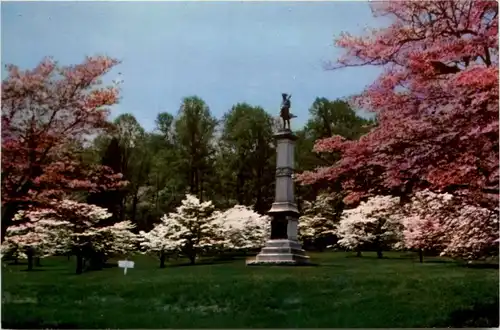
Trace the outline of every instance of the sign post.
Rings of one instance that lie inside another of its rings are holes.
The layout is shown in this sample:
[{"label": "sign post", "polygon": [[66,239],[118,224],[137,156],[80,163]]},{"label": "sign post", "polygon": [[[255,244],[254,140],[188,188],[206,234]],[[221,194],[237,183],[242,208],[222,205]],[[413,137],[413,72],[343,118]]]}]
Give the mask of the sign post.
[{"label": "sign post", "polygon": [[134,268],[134,262],[132,261],[125,260],[121,260],[117,262],[119,267],[124,269],[124,275],[128,274],[127,273],[127,269],[130,268]]}]

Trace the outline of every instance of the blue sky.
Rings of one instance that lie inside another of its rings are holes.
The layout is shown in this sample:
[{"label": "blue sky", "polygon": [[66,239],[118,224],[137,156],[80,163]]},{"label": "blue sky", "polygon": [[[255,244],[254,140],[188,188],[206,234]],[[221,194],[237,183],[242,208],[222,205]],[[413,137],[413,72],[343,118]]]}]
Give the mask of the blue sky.
[{"label": "blue sky", "polygon": [[236,103],[243,102],[261,106],[274,115],[278,115],[282,92],[292,93],[292,112],[298,116],[292,125],[298,128],[307,120],[309,107],[316,97],[338,98],[356,94],[375,79],[379,72],[377,68],[355,68],[337,71],[325,71],[322,66],[325,61],[334,60],[341,52],[333,46],[334,37],[344,31],[360,34],[365,26],[375,27],[380,23],[373,18],[367,2],[188,2],[1,2],[1,64],[12,63],[24,68],[32,68],[45,56],[52,56],[62,64],[77,64],[87,55],[104,54],[119,58],[123,62],[106,77],[109,82],[121,72],[124,80],[120,104],[113,108],[112,117],[122,113],[132,113],[147,130],[153,129],[157,112],[166,111],[176,115],[183,97],[197,94],[206,101],[214,115],[219,118]]}]

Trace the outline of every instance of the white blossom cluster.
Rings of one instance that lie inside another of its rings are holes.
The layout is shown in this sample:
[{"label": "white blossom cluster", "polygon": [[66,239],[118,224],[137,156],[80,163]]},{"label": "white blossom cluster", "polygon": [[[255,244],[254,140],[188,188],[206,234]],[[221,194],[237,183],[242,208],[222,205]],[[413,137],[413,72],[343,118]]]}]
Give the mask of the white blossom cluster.
[{"label": "white blossom cluster", "polygon": [[340,221],[337,234],[340,238],[338,244],[346,248],[355,249],[367,243],[378,242],[396,249],[402,247],[402,226],[399,217],[392,217],[391,211],[399,202],[399,198],[388,196],[377,196],[369,198],[366,202],[361,202],[355,209],[344,210]]},{"label": "white blossom cluster", "polygon": [[222,230],[222,237],[224,244],[224,246],[230,249],[247,249],[258,248],[264,245],[266,240],[270,238],[270,220],[268,216],[263,216],[255,212],[247,206],[237,205],[223,212],[217,212],[214,216],[218,225]]},{"label": "white blossom cluster", "polygon": [[[98,226],[101,221],[109,218],[111,214],[105,209],[94,205],[67,200],[52,202],[52,208],[36,209],[18,212],[14,219],[14,224],[8,228],[5,240],[2,245],[4,253],[16,249],[23,252],[30,248],[36,255],[41,257],[71,252],[88,247],[92,247],[96,251],[104,252],[105,254],[120,253],[125,253],[132,250],[135,243],[135,235],[130,231],[133,227],[129,221],[120,222],[111,226]],[[20,257],[26,256],[21,252]]]},{"label": "white blossom cluster", "polygon": [[225,211],[216,211],[211,201],[202,202],[193,195],[187,194],[185,198],[175,212],[162,217],[161,222],[148,232],[140,231],[141,246],[145,252],[150,252],[160,255],[178,253],[194,259],[204,252],[212,250],[241,249],[248,249],[262,246],[270,234],[270,223],[267,217],[259,215],[246,206],[237,205]]},{"label": "white blossom cluster", "polygon": [[335,207],[338,197],[328,194],[319,194],[313,202],[305,201],[303,215],[299,218],[298,229],[299,238],[301,241],[308,240],[314,240],[331,235],[337,235],[339,218]]}]

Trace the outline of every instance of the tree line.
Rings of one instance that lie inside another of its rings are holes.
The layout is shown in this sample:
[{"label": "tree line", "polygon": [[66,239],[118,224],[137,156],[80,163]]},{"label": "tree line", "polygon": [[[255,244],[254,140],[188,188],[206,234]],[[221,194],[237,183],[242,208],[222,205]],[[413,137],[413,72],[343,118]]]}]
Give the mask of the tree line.
[{"label": "tree line", "polygon": [[[175,116],[166,112],[158,113],[153,131],[146,131],[132,114],[121,114],[111,123],[117,128],[112,132],[98,135],[86,150],[87,161],[109,166],[115,173],[122,173],[129,183],[122,191],[107,191],[88,195],[87,202],[112,210],[116,222],[128,219],[137,226],[137,230],[149,230],[163,214],[170,212],[177,207],[187,192],[202,200],[210,200],[219,208],[228,208],[237,204],[251,206],[258,214],[264,214],[270,209],[274,196],[276,151],[273,135],[279,125],[273,116],[261,107],[242,103],[236,104],[219,119],[213,116],[208,106],[199,96],[185,97],[180,108]],[[296,132],[299,137],[296,148],[296,171],[311,170],[330,161],[314,153],[312,147],[315,140],[333,134],[340,134],[350,139],[355,139],[367,131],[373,121],[359,117],[346,101],[340,100],[331,101],[325,98],[317,98],[310,108],[310,117],[305,126]],[[317,190],[298,187],[298,201],[314,199]]]}]

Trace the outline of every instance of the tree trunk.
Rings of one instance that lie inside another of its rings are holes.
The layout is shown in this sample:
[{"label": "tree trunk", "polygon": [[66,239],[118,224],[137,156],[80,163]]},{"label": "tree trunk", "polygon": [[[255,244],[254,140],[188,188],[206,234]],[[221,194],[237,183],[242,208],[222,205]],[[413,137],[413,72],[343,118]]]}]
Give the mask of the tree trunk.
[{"label": "tree trunk", "polygon": [[200,188],[199,189],[199,198],[200,202],[203,202],[203,184],[204,186],[203,177],[203,173],[200,174],[199,184]]},{"label": "tree trunk", "polygon": [[76,254],[76,274],[81,274],[83,273],[83,269],[84,259],[82,254],[79,250]]},{"label": "tree trunk", "polygon": [[3,242],[8,228],[12,222],[13,217],[14,217],[18,210],[17,206],[10,203],[6,203],[8,204],[6,206],[2,208],[2,216],[1,218],[2,220],[0,225],[1,229],[1,241]]},{"label": "tree trunk", "polygon": [[356,251],[357,252],[356,257],[362,257],[362,253],[361,249],[358,248]]},{"label": "tree trunk", "polygon": [[104,254],[99,252],[93,252],[90,259],[90,269],[95,270],[102,270],[104,265]]},{"label": "tree trunk", "polygon": [[418,253],[419,255],[419,262],[422,263],[423,263],[423,249],[419,249]]},{"label": "tree trunk", "polygon": [[382,257],[383,259],[383,251],[381,249],[377,249],[377,258],[381,259]]},{"label": "tree trunk", "polygon": [[125,220],[125,211],[126,197],[123,197],[120,202],[119,211],[119,216],[120,222]]},{"label": "tree trunk", "polygon": [[[262,157],[259,157],[260,160],[257,166],[258,166],[257,171],[257,176],[255,182],[254,190],[256,191],[256,200],[254,209],[257,213],[261,213],[261,214],[265,213],[263,205],[263,198],[262,194],[263,184],[262,185],[263,177],[264,167],[266,163],[265,160],[262,160]],[[259,138],[258,136],[259,142],[259,146],[262,146],[260,135],[260,131],[259,133]]]},{"label": "tree trunk", "polygon": [[196,255],[194,254],[189,256],[190,264],[193,265],[195,264]]},{"label": "tree trunk", "polygon": [[34,258],[35,264],[35,266],[40,267],[41,267],[41,259],[40,257],[36,257]]},{"label": "tree trunk", "polygon": [[155,198],[155,206],[156,214],[159,214],[159,193],[160,189],[159,182],[159,176],[157,172],[156,177],[156,181]]},{"label": "tree trunk", "polygon": [[200,188],[200,172],[199,165],[197,165],[195,172],[195,183],[196,191],[195,196],[198,196],[199,198]]},{"label": "tree trunk", "polygon": [[162,253],[160,253],[160,268],[165,268],[165,255],[162,251]]},{"label": "tree trunk", "polygon": [[189,174],[188,172],[189,180],[189,188],[190,194],[194,194],[194,176],[193,167],[190,161],[189,170]]},{"label": "tree trunk", "polygon": [[33,270],[34,252],[30,247],[26,252],[28,265],[27,271],[32,271]]},{"label": "tree trunk", "polygon": [[242,173],[239,171],[237,176],[236,187],[236,197],[239,205],[244,205],[244,191],[243,193],[244,181],[245,181]]},{"label": "tree trunk", "polygon": [[136,215],[137,211],[138,197],[138,187],[134,193],[134,194],[132,202],[132,207],[131,222],[134,224],[136,224]]}]

